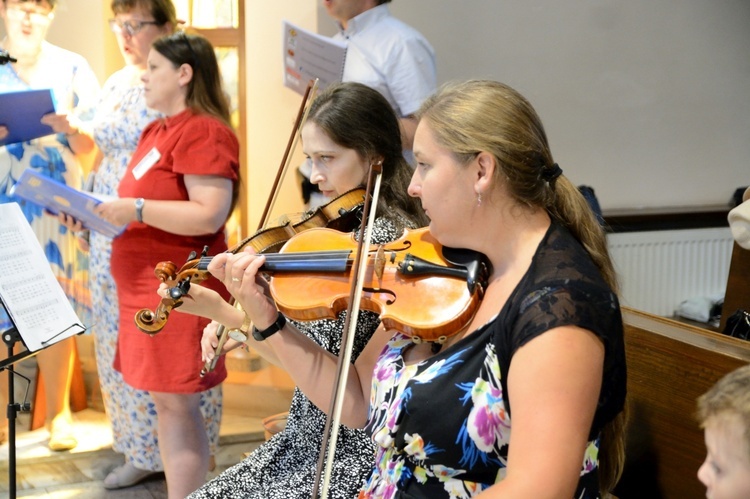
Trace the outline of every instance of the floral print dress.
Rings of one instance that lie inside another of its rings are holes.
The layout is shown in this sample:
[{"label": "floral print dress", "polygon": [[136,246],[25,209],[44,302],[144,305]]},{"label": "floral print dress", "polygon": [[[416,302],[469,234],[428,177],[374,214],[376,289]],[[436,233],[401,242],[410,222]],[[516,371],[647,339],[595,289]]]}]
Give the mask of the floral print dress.
[{"label": "floral print dress", "polygon": [[[310,499],[327,416],[299,390],[295,389],[285,429],[255,450],[249,457],[225,471],[188,497],[192,499],[230,498],[235,499]],[[374,448],[368,433],[361,429],[352,429],[341,424],[330,482],[329,497],[333,499],[352,499],[356,496],[372,466]],[[346,312],[342,312],[336,320],[320,320],[305,322],[293,321],[297,327],[325,349],[335,354],[339,354],[346,316]],[[353,361],[359,355],[380,323],[377,314],[361,310],[356,330],[353,349]],[[374,244],[390,242],[401,236],[403,224],[379,217],[374,226],[372,240]]]},{"label": "floral print dress", "polygon": [[[25,170],[30,169],[77,189],[82,188],[82,174],[81,165],[72,151],[64,134],[54,134],[29,141],[0,146],[0,203],[17,202],[21,208],[39,241],[55,275],[83,324],[87,326],[91,325],[90,298],[87,287],[88,257],[80,248],[73,234],[58,222],[57,218],[48,214],[38,205],[21,200],[11,195],[11,190]],[[31,82],[23,81],[10,64],[0,65],[0,93],[42,89],[51,89],[58,113],[71,113],[83,121],[89,118],[93,104],[99,91],[99,84],[92,69],[82,56],[43,41],[37,68]],[[3,310],[0,306],[0,331],[10,327],[10,321]]]},{"label": "floral print dress", "polygon": [[618,302],[581,246],[563,227],[553,224],[538,249],[530,268],[498,315],[491,321],[435,356],[418,363],[406,364],[403,353],[413,344],[409,338],[399,333],[389,340],[374,369],[368,428],[376,445],[375,465],[360,498],[464,498],[473,497],[505,477],[512,424],[511,399],[506,380],[512,354],[531,339],[555,327],[572,324],[593,331],[605,344],[605,368],[600,399],[581,466],[581,476],[575,498],[598,498],[598,451],[600,430],[623,408],[625,392],[625,366],[621,316]]},{"label": "floral print dress", "polygon": [[[112,367],[118,340],[119,310],[116,285],[111,273],[110,262],[112,239],[93,231],[90,236],[90,258],[89,283],[93,305],[96,358],[100,385],[106,412],[112,424],[114,451],[125,454],[129,462],[140,469],[156,471],[163,470],[157,438],[157,417],[154,403],[148,392],[132,388],[124,382],[121,374]],[[144,127],[162,115],[146,107],[143,87],[140,81],[141,70],[132,66],[127,66],[112,75],[105,83],[94,120],[94,138],[102,154],[102,160],[97,170],[92,191],[101,196],[116,197],[119,183],[126,170]],[[220,385],[201,393],[200,404],[206,425],[212,455],[218,451],[222,403],[222,391]],[[155,293],[150,297],[144,297],[144,305],[151,299],[155,308],[160,298]],[[155,279],[154,290],[158,283]]]}]

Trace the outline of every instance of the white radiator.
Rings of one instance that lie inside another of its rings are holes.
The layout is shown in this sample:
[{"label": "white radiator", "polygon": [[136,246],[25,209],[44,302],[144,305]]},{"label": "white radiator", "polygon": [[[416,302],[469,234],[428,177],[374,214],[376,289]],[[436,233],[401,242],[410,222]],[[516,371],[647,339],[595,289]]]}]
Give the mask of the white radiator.
[{"label": "white radiator", "polygon": [[721,228],[635,232],[608,234],[608,245],[620,283],[620,299],[622,304],[640,310],[662,316],[672,316],[681,302],[689,298],[702,297],[717,298],[723,296],[726,287],[733,244],[729,227]]}]

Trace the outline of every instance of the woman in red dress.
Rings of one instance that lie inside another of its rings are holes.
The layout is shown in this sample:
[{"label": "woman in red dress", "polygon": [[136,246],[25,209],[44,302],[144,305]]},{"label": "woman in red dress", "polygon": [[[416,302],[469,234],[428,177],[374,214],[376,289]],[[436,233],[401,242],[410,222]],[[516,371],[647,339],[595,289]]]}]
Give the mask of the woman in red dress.
[{"label": "woman in red dress", "polygon": [[[206,245],[212,255],[227,250],[224,227],[235,200],[239,178],[239,143],[229,124],[229,108],[221,88],[219,70],[212,46],[203,37],[180,33],[155,40],[148,57],[148,67],[142,78],[147,105],[166,115],[145,128],[118,190],[120,199],[99,205],[98,210],[102,217],[117,225],[128,224],[124,232],[113,241],[111,263],[120,305],[119,341],[114,364],[129,385],[151,393],[158,413],[157,430],[170,498],[182,498],[204,483],[209,461],[208,441],[199,404],[199,393],[220,384],[226,378],[226,368],[221,365],[201,379],[199,373],[202,366],[200,344],[203,328],[209,320],[185,314],[176,314],[158,336],[151,337],[138,330],[134,322],[134,314],[148,302],[156,285],[153,270],[160,261],[185,259],[191,251],[201,251]],[[213,279],[205,284],[225,294],[225,288]]]}]

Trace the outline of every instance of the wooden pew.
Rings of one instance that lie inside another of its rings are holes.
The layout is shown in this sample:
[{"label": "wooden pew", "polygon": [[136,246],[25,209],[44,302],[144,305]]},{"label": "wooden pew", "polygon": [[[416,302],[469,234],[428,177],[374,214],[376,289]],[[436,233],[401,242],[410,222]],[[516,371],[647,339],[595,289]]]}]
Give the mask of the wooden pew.
[{"label": "wooden pew", "polygon": [[695,475],[705,457],[703,433],[695,417],[696,399],[726,373],[750,362],[750,342],[724,336],[719,333],[631,309],[623,308],[628,376],[628,406],[630,414],[627,432],[626,467],[622,478],[614,492],[620,499],[645,498],[687,499],[705,497],[705,490]]}]

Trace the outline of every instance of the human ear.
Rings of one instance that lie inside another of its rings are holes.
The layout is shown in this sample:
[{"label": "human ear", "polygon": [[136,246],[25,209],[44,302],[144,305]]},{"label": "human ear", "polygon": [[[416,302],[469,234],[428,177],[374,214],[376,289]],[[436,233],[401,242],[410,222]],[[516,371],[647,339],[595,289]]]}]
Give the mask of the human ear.
[{"label": "human ear", "polygon": [[482,151],[475,157],[476,171],[475,188],[477,193],[487,192],[491,187],[494,176],[494,172],[497,166],[495,157],[490,153]]},{"label": "human ear", "polygon": [[193,78],[194,73],[193,68],[190,64],[184,62],[178,69],[178,80],[181,86],[187,86]]}]

